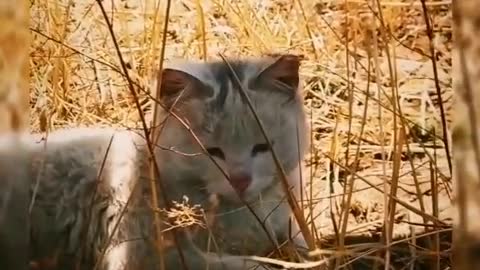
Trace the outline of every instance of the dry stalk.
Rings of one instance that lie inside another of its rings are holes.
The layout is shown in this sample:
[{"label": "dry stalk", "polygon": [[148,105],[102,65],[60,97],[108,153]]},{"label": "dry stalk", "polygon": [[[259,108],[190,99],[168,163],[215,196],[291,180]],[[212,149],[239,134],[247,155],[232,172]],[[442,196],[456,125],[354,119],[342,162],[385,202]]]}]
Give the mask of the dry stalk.
[{"label": "dry stalk", "polygon": [[479,133],[480,115],[478,109],[480,101],[478,83],[478,36],[480,32],[478,28],[479,14],[474,8],[480,4],[477,0],[454,1],[453,12],[454,22],[456,29],[455,34],[454,63],[455,71],[453,79],[457,98],[456,115],[456,121],[452,136],[455,154],[454,158],[455,180],[455,205],[457,213],[455,224],[454,246],[455,268],[460,270],[475,269],[480,268],[480,262],[477,251],[480,244],[480,229],[478,221],[480,210],[479,194],[478,190],[480,174],[480,152]]},{"label": "dry stalk", "polygon": [[316,248],[315,240],[312,235],[308,228],[303,212],[300,208],[290,187],[287,179],[286,174],[282,166],[278,157],[273,149],[271,142],[264,127],[259,118],[256,112],[248,95],[243,87],[241,82],[231,65],[223,55],[221,55],[222,59],[226,63],[235,79],[238,86],[242,94],[245,98],[250,109],[257,123],[258,124],[267,143],[270,147],[273,158],[278,171],[280,174],[282,184],[287,195],[287,200],[300,227],[300,229],[307,243],[310,250],[315,250]]}]

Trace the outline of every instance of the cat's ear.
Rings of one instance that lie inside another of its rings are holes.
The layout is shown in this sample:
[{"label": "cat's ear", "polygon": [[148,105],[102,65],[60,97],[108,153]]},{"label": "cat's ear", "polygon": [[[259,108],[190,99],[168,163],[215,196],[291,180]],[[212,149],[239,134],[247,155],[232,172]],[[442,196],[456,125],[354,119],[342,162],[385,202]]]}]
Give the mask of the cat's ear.
[{"label": "cat's ear", "polygon": [[174,96],[178,96],[181,92],[186,90],[194,86],[198,83],[196,78],[185,72],[176,69],[164,68],[161,73],[159,73],[157,79],[161,80],[158,86],[161,88],[160,96],[161,98]]},{"label": "cat's ear", "polygon": [[177,99],[185,99],[198,97],[199,98],[206,94],[206,87],[200,80],[186,72],[176,69],[169,68],[165,68],[161,73],[159,73],[157,78],[159,82],[157,87],[161,87],[160,92],[160,99],[168,106]]},{"label": "cat's ear", "polygon": [[286,54],[277,56],[274,58],[273,63],[269,64],[266,68],[262,70],[258,76],[258,79],[268,82],[280,83],[287,87],[293,91],[297,91],[299,84],[299,77],[300,57],[292,54]]}]

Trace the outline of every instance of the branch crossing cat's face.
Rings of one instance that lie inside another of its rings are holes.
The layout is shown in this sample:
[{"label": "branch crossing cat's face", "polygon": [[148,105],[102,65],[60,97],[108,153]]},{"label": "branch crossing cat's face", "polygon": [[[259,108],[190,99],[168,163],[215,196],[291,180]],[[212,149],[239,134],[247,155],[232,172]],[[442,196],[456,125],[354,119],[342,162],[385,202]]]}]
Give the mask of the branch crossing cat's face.
[{"label": "branch crossing cat's face", "polygon": [[[176,151],[165,151],[161,165],[169,178],[202,180],[209,192],[218,194],[228,199],[236,200],[238,193],[248,201],[257,197],[264,190],[280,179],[268,145],[229,66],[221,60],[216,62],[179,64],[165,69],[162,74],[161,102],[187,123],[206,149],[230,178],[230,183],[218,168],[201,149],[189,131],[173,116],[168,117],[164,110],[162,122],[166,125],[158,141],[160,145]],[[252,103],[255,110],[284,169],[288,173],[297,167],[305,149],[305,123],[302,100],[298,92],[299,84],[299,58],[293,55],[285,55],[278,57],[269,57],[239,60],[229,62]]]}]

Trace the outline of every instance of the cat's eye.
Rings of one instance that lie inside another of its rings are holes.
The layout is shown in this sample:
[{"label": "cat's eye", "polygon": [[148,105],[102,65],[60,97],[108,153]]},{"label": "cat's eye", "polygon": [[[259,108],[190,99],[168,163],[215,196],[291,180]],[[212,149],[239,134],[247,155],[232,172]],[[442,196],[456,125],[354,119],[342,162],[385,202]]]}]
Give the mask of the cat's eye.
[{"label": "cat's eye", "polygon": [[216,147],[209,147],[211,148],[206,148],[207,152],[212,156],[213,156],[217,157],[221,159],[225,159],[225,156],[223,152],[220,148]]},{"label": "cat's eye", "polygon": [[268,144],[264,143],[265,144],[256,144],[252,149],[252,156],[254,156],[258,154],[259,153],[266,152],[270,150],[270,148]]}]

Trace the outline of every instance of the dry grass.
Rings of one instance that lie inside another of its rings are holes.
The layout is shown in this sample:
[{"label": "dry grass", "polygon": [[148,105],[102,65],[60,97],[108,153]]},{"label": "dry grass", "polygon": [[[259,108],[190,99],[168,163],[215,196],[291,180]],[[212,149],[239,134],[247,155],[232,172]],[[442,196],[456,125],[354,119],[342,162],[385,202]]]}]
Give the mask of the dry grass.
[{"label": "dry grass", "polygon": [[[143,112],[150,116],[151,106],[147,94],[153,73],[159,68],[161,55],[168,61],[175,58],[198,59],[219,58],[219,53],[229,56],[245,56],[287,52],[304,55],[301,71],[306,107],[311,120],[312,150],[307,158],[308,166],[310,203],[305,204],[305,214],[314,234],[325,249],[331,245],[339,259],[333,265],[339,268],[360,257],[384,267],[394,266],[398,269],[420,269],[420,262],[429,269],[447,269],[450,263],[449,243],[442,243],[443,235],[450,236],[451,210],[451,167],[447,151],[452,100],[451,63],[451,1],[352,0],[338,1],[285,0],[203,1],[171,2],[166,33],[164,29],[167,1],[128,1],[103,1],[129,74],[139,94]],[[96,1],[57,1],[37,0],[31,6],[31,27],[34,39],[31,55],[31,127],[33,131],[51,130],[66,126],[99,125],[141,127],[139,114],[106,23]],[[371,244],[352,245],[360,240]],[[161,45],[165,36],[166,46]]]},{"label": "dry grass", "polygon": [[0,23],[2,26],[0,30],[0,132],[12,131],[18,131],[26,128],[28,124],[28,86],[28,66],[29,68],[28,55],[31,40],[27,26],[29,21],[27,1],[18,1],[14,2],[6,1],[0,1]]}]

